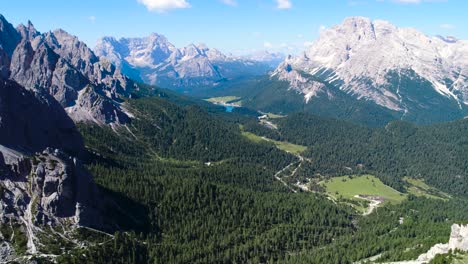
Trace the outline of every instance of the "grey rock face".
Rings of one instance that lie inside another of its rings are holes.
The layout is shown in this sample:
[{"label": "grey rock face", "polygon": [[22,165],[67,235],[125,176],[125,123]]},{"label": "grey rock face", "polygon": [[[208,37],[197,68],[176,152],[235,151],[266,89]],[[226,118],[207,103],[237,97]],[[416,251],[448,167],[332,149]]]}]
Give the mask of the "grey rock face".
[{"label": "grey rock face", "polygon": [[[101,124],[126,122],[130,120],[121,108],[118,102],[121,97],[127,97],[137,86],[107,61],[100,60],[85,44],[75,37],[62,30],[57,30],[43,34],[39,33],[29,21],[27,25],[19,25],[16,31],[2,16],[0,22],[0,77],[12,79],[28,89],[36,91],[41,94],[46,93],[51,95],[65,108],[73,108],[71,112],[90,113],[86,115],[70,115],[74,118],[79,117],[76,121],[89,121]],[[78,97],[86,87],[90,87],[94,90],[93,97]],[[90,108],[77,110],[77,106]]]},{"label": "grey rock face", "polygon": [[[44,152],[35,154],[31,159],[20,155],[11,156],[8,164],[3,164],[3,170],[7,170],[9,177],[0,177],[0,183],[3,191],[0,195],[0,221],[4,223],[11,222],[21,224],[31,224],[35,226],[52,225],[78,225],[101,228],[104,222],[100,213],[102,204],[97,188],[88,172],[74,159],[60,151],[47,148]],[[13,151],[1,146],[0,152],[6,153]]]},{"label": "grey rock face", "polygon": [[92,121],[96,123],[101,123],[103,120],[107,123],[117,123],[122,124],[126,123],[130,121],[128,116],[121,111],[119,105],[114,102],[110,100],[103,100],[103,96],[100,96],[92,87],[88,87],[82,90],[81,90],[74,106],[66,108],[66,110],[70,117],[77,122],[84,121]]},{"label": "grey rock face", "polygon": [[83,141],[73,122],[67,115],[61,106],[52,98],[47,94],[41,94],[32,91],[28,91],[14,82],[2,80],[0,83],[0,144],[17,149],[25,150],[29,152],[40,151],[47,147],[59,148],[67,151],[71,153],[81,152],[84,148]]},{"label": "grey rock face", "polygon": [[21,39],[26,40],[32,41],[35,37],[39,36],[40,34],[35,28],[31,21],[28,21],[27,25],[20,24],[17,28],[17,32],[21,35]]},{"label": "grey rock face", "polygon": [[7,55],[11,56],[16,46],[20,41],[21,40],[21,36],[11,24],[0,14],[0,45]]},{"label": "grey rock face", "polygon": [[0,78],[8,78],[10,73],[9,74],[10,61],[9,57],[2,47],[0,47]]},{"label": "grey rock face", "polygon": [[[57,226],[69,230],[77,226],[85,226],[100,229],[106,229],[104,218],[105,200],[100,194],[91,176],[83,167],[77,159],[70,156],[62,150],[79,155],[84,149],[83,141],[73,122],[58,103],[48,93],[40,94],[36,91],[27,90],[11,80],[1,80],[0,85],[0,224],[21,226],[28,240],[28,252],[32,254],[41,252],[41,244],[37,235],[47,226]],[[8,251],[8,245],[4,244],[1,259],[8,259],[12,253]]]},{"label": "grey rock face", "polygon": [[55,66],[59,58],[51,49],[46,46],[42,46],[34,51],[29,41],[23,40],[16,48],[13,54],[10,69],[11,73],[10,78],[16,81],[24,87],[41,89],[43,87],[50,87],[52,84],[52,76],[55,69]]},{"label": "grey rock face", "polygon": [[6,263],[11,262],[14,258],[14,250],[12,246],[8,243],[4,241],[5,242],[0,242],[0,263]]}]

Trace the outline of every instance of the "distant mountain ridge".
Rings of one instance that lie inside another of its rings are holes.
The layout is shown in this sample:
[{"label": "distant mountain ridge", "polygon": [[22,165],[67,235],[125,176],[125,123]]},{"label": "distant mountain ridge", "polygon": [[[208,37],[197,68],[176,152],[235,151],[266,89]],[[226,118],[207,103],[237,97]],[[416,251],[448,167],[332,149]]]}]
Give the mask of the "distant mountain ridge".
[{"label": "distant mountain ridge", "polygon": [[250,56],[237,57],[233,56],[228,56],[216,49],[210,48],[203,44],[191,44],[185,47],[177,48],[163,35],[153,33],[146,37],[140,38],[125,38],[117,39],[113,37],[106,37],[99,39],[94,49],[98,56],[107,58],[125,73],[135,79],[151,84],[155,84],[166,88],[179,89],[201,86],[214,86],[223,80],[248,76],[263,75],[272,70],[279,64],[279,55],[265,52],[262,57]]},{"label": "distant mountain ridge", "polygon": [[374,21],[361,17],[352,17],[344,20],[342,24],[324,30],[318,39],[300,56],[290,56],[270,75],[275,79],[287,81],[290,89],[303,95],[305,103],[323,99],[332,100],[339,89],[355,100],[367,101],[386,109],[402,119],[426,123],[462,118],[467,114],[468,104],[468,42],[451,37],[430,37],[410,28],[399,28],[385,21],[378,20]]}]

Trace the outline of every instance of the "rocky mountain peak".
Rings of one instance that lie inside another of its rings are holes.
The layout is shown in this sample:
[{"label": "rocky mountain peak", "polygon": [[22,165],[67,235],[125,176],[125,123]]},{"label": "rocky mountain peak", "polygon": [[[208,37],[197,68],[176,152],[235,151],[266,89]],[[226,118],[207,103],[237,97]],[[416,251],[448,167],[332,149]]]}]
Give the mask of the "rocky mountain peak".
[{"label": "rocky mountain peak", "polygon": [[305,86],[303,81],[299,81],[301,74],[290,74],[291,70],[317,77],[325,84],[336,87],[354,97],[372,101],[378,105],[405,115],[413,108],[430,108],[434,101],[428,101],[423,98],[407,97],[415,91],[406,90],[410,85],[403,86],[398,84],[407,81],[412,83],[411,87],[423,87],[425,94],[433,94],[440,99],[437,105],[445,104],[451,107],[455,105],[461,113],[468,103],[468,79],[463,73],[462,69],[468,67],[468,41],[446,41],[436,37],[430,37],[412,28],[399,28],[386,21],[377,20],[373,21],[367,18],[357,17],[352,17],[346,19],[340,24],[323,31],[320,36],[304,53],[285,60],[277,69],[273,75],[293,83],[292,88],[300,92],[307,90],[307,85],[316,86],[311,78]]},{"label": "rocky mountain peak", "polygon": [[36,37],[40,35],[40,31],[39,33],[34,26],[31,21],[28,21],[26,25],[22,24],[18,25],[16,29],[21,35],[22,39],[26,39],[30,41],[31,41]]},{"label": "rocky mountain peak", "polygon": [[61,29],[56,30],[42,34],[35,29],[30,21],[25,25],[20,25],[15,30],[3,17],[0,21],[2,30],[0,32],[0,54],[7,54],[0,57],[0,77],[12,79],[26,88],[41,94],[47,93],[51,95],[65,108],[75,121],[95,122],[99,124],[129,122],[128,118],[120,106],[119,97],[129,96],[132,90],[137,88],[135,84],[107,61],[101,61],[87,45],[76,37]]}]

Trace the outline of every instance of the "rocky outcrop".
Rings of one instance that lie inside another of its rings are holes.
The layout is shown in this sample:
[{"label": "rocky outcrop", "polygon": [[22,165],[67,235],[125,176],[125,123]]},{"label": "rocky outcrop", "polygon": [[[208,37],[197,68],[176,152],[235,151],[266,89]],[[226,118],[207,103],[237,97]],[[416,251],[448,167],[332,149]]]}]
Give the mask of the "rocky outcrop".
[{"label": "rocky outcrop", "polygon": [[458,249],[462,251],[468,251],[468,225],[462,225],[454,224],[451,230],[451,234],[449,242],[449,248],[453,250]]},{"label": "rocky outcrop", "polygon": [[101,123],[103,119],[108,123],[112,123],[123,124],[127,123],[131,120],[126,114],[122,112],[119,105],[114,102],[110,100],[105,100],[93,89],[89,86],[79,92],[78,97],[74,105],[65,109],[71,118],[76,122],[82,122],[91,121],[95,123]]},{"label": "rocky outcrop", "polygon": [[[27,25],[20,25],[16,30],[1,16],[0,23],[0,77],[14,80],[26,88],[41,94],[47,93],[53,97],[65,108],[73,108],[73,111],[66,111],[73,113],[89,113],[85,115],[74,114],[70,116],[76,121],[89,121],[101,124],[124,123],[130,120],[120,106],[121,98],[130,96],[131,92],[139,87],[106,60],[100,60],[85,44],[75,37],[62,30],[40,34],[29,21]],[[81,96],[85,89],[93,91],[87,94],[93,96]]]},{"label": "rocky outcrop", "polygon": [[451,233],[449,243],[445,244],[437,244],[431,248],[428,252],[419,256],[418,260],[422,263],[427,263],[431,261],[436,255],[441,254],[447,254],[450,250],[452,251],[459,250],[464,252],[468,252],[468,225],[462,225],[454,224],[451,228]]},{"label": "rocky outcrop", "polygon": [[[19,227],[28,239],[27,249],[30,254],[41,253],[42,242],[39,235],[49,234],[43,230],[47,228],[60,226],[60,230],[70,230],[78,226],[83,226],[103,229],[107,227],[104,220],[105,200],[100,194],[91,176],[71,153],[79,155],[84,151],[83,141],[73,122],[58,103],[47,93],[41,94],[37,91],[28,90],[13,81],[1,80],[0,85],[0,224],[6,227]],[[11,248],[6,241],[11,238],[0,238],[2,246],[0,259],[8,259],[8,253]]]},{"label": "rocky outcrop", "polygon": [[58,150],[48,148],[41,153],[37,153],[29,158],[14,150],[0,146],[0,185],[1,189],[0,198],[0,222],[4,224],[15,224],[25,226],[29,253],[38,253],[36,234],[46,226],[60,226],[66,229],[70,229],[77,226],[84,226],[98,228],[103,228],[104,222],[102,215],[103,207],[102,200],[90,174],[80,165],[77,160]]}]

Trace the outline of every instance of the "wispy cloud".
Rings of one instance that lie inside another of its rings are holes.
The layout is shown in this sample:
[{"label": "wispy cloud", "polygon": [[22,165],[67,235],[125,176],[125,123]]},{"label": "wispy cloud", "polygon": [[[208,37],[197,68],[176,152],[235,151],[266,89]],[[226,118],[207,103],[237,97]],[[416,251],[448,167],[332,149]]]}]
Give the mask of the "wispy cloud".
[{"label": "wispy cloud", "polygon": [[227,5],[233,6],[237,6],[238,4],[236,0],[220,0],[221,2]]},{"label": "wispy cloud", "polygon": [[87,18],[91,23],[95,23],[96,21],[96,17],[94,16],[90,16]]},{"label": "wispy cloud", "polygon": [[279,9],[288,9],[292,8],[292,2],[289,0],[276,0],[278,10]]},{"label": "wispy cloud", "polygon": [[264,41],[263,47],[268,49],[273,48],[273,44],[270,42],[266,41],[265,43]]},{"label": "wispy cloud", "polygon": [[450,24],[441,24],[439,27],[443,29],[449,29],[447,30],[451,29],[454,29],[455,27],[454,25]]},{"label": "wispy cloud", "polygon": [[185,0],[136,0],[140,3],[146,6],[146,8],[150,11],[164,12],[169,10],[172,9],[178,9],[189,8],[191,7],[190,3]]}]

